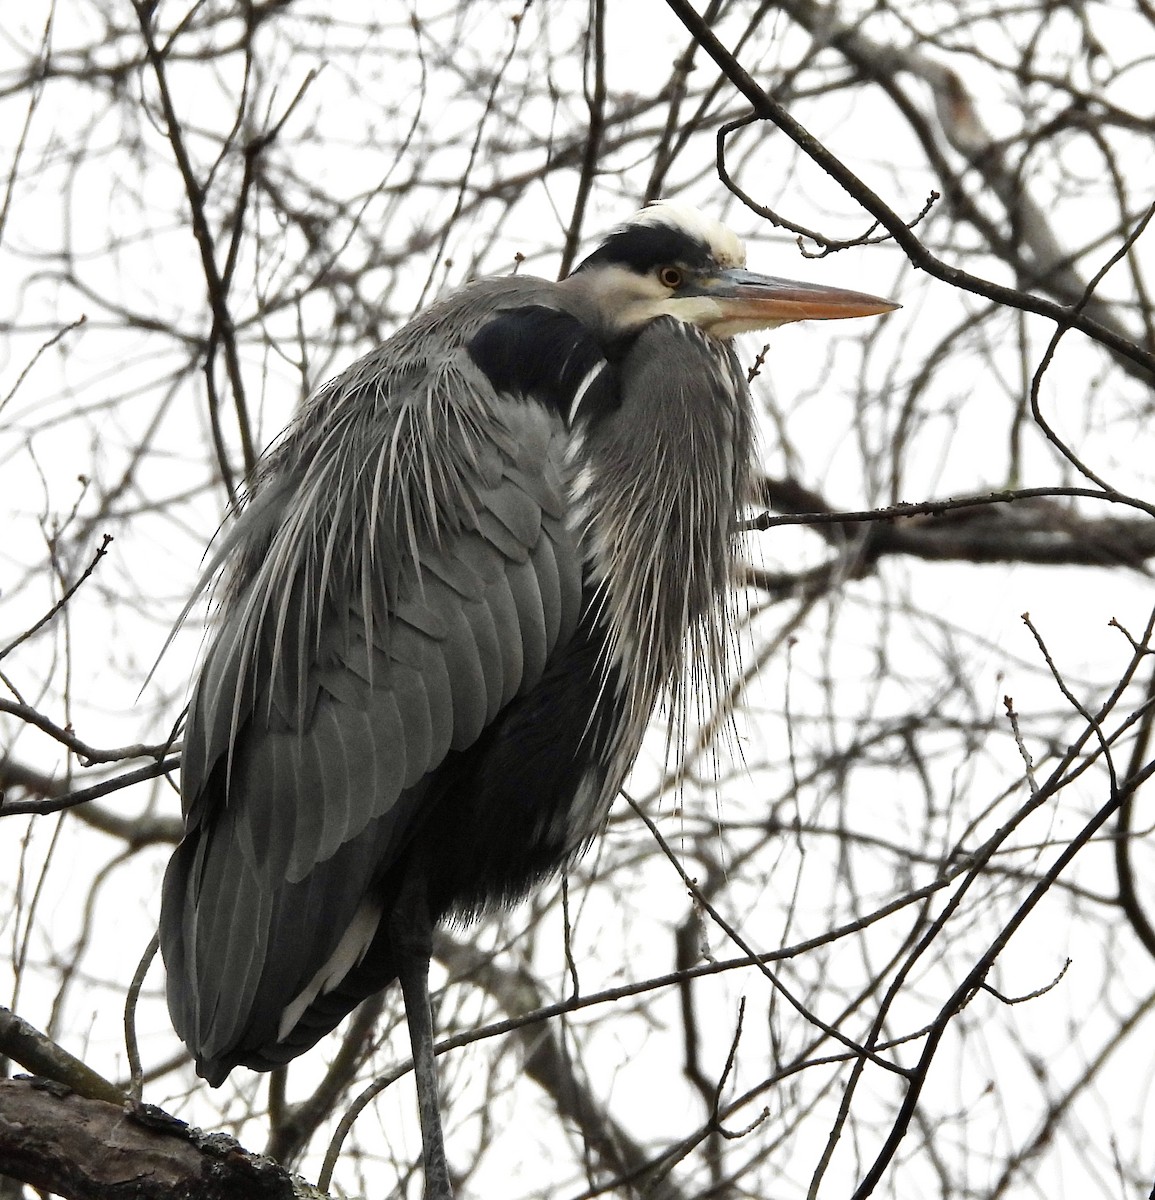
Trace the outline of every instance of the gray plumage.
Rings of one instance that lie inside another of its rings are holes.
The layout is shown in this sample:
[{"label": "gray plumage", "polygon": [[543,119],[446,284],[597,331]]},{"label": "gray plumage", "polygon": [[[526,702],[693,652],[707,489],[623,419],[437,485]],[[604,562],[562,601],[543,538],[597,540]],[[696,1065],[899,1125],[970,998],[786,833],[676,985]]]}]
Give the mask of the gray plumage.
[{"label": "gray plumage", "polygon": [[[734,638],[731,588],[738,514],[746,497],[753,428],[748,388],[727,338],[739,329],[804,317],[886,311],[887,301],[828,291],[847,311],[819,312],[776,281],[748,275],[736,237],[694,211],[666,204],[639,214],[560,285],[525,277],[479,281],[435,305],[316,393],[261,463],[248,500],[222,544],[217,622],[189,706],[181,779],[187,833],[166,874],[160,930],[173,1022],[213,1084],[239,1063],[265,1069],[308,1048],[362,999],[399,976],[405,987],[423,1098],[431,1103],[432,1034],[414,1026],[434,924],[511,902],[580,853],[598,833],[663,696],[677,728],[703,695],[711,705],[725,690]],[[423,1119],[430,1194],[449,1195],[440,1132]]]},{"label": "gray plumage", "polygon": [[[604,655],[621,670],[624,717],[592,803],[560,837],[568,857],[594,837],[635,754],[663,685],[682,682],[687,629],[697,683],[722,685],[724,673],[730,546],[736,503],[743,490],[751,427],[747,406],[720,413],[666,380],[670,361],[689,379],[705,369],[734,393],[732,354],[720,364],[698,332],[666,317],[648,327],[621,372],[636,403],[573,443],[560,418],[522,400],[492,395],[462,345],[495,310],[542,302],[580,314],[583,306],[555,285],[516,279],[481,282],[437,306],[317,393],[260,469],[253,500],[228,538],[231,559],[216,631],[190,706],[182,784],[190,833],[210,814],[219,822],[201,850],[199,902],[186,908],[182,941],[194,954],[169,965],[172,978],[183,964],[194,985],[176,992],[178,1029],[188,1030],[208,1070],[242,1037],[271,1041],[280,1013],[332,953],[421,799],[420,781],[450,750],[468,747],[511,699],[539,681],[549,655],[577,626],[585,557],[593,564],[597,608],[609,632]],[[207,815],[205,780],[224,760],[227,792],[245,799]],[[657,461],[663,489],[658,502],[639,509],[636,494]],[[716,477],[698,478],[702,438],[715,442]],[[197,959],[215,964],[215,986],[204,987]],[[465,911],[479,909],[483,898],[469,896]],[[237,745],[240,728],[261,730]]]}]

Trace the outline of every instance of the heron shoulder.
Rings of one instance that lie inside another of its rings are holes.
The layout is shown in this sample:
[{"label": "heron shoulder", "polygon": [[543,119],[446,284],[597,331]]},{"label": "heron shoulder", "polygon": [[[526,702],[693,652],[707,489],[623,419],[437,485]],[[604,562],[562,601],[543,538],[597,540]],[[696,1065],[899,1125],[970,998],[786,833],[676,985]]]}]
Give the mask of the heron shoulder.
[{"label": "heron shoulder", "polygon": [[598,305],[566,285],[535,276],[486,276],[471,282],[422,311],[366,357],[377,355],[405,360],[412,354],[441,353],[468,343],[484,325],[511,310],[533,307],[542,307],[566,313],[595,331],[600,323]]}]

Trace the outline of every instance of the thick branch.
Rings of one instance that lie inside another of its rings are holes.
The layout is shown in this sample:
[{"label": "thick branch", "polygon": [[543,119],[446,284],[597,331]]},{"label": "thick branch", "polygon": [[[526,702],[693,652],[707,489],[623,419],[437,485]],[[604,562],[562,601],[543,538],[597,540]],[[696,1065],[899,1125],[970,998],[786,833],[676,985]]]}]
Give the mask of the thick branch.
[{"label": "thick branch", "polygon": [[841,548],[854,545],[860,562],[872,563],[886,555],[901,555],[933,561],[1012,562],[1046,565],[1137,566],[1155,556],[1155,522],[1148,518],[1088,518],[1067,505],[1045,496],[996,493],[984,498],[942,501],[940,511],[916,511],[936,508],[937,501],[914,507],[909,515],[884,510],[869,522],[829,520],[840,514],[824,497],[794,479],[762,480],[760,501],[780,513],[816,517],[812,528],[828,542]]},{"label": "thick branch", "polygon": [[121,1104],[126,1098],[123,1092],[42,1032],[5,1007],[0,1007],[0,1053],[29,1070],[54,1081],[81,1095],[115,1104]]},{"label": "thick branch", "polygon": [[162,1113],[155,1117],[135,1113],[132,1108],[80,1097],[57,1084],[35,1077],[0,1080],[0,1173],[71,1200],[235,1200],[285,1200],[322,1194],[295,1180],[271,1160],[250,1154],[225,1134],[201,1135]]}]

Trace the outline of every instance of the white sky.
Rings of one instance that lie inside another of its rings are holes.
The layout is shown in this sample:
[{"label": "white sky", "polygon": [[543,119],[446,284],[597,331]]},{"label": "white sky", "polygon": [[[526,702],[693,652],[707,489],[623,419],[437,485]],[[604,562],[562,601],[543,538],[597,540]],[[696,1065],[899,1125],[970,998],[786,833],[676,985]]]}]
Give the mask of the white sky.
[{"label": "white sky", "polygon": [[[33,702],[98,746],[161,738],[177,714],[201,635],[194,617],[141,696],[142,683],[200,570],[200,553],[222,515],[221,491],[184,498],[204,478],[204,396],[183,384],[164,401],[164,376],[177,365],[172,349],[147,332],[123,332],[78,292],[47,281],[38,262],[70,231],[85,286],[117,294],[129,309],[204,328],[195,250],[185,228],[134,229],[135,214],[179,205],[174,175],[133,169],[120,147],[125,130],[80,106],[59,103],[57,85],[32,124],[30,147],[0,250],[0,322],[19,321],[23,332],[0,337],[0,403],[48,335],[85,314],[90,322],[37,362],[0,416],[0,493],[6,501],[0,556],[0,645],[41,614],[55,593],[42,576],[46,531],[78,507],[69,529],[90,518],[92,493],[112,490],[149,421],[162,430],[118,511],[165,496],[163,510],[119,518],[109,557],[53,636],[38,639],[5,664]],[[997,723],[1009,693],[1028,728],[1063,705],[1019,616],[1027,610],[1088,703],[1118,674],[1129,650],[1111,617],[1138,633],[1151,605],[1145,576],[1084,570],[893,564],[800,627],[791,657],[776,656],[753,695],[765,709],[744,730],[752,768],[725,792],[722,814],[737,825],[783,791],[786,686],[799,747],[825,745],[838,721],[825,707],[824,679],[832,646],[840,669],[869,683],[884,648],[889,671],[875,713],[907,711],[914,693],[932,702],[954,684],[930,673],[954,638],[969,686]],[[815,262],[729,204],[757,269],[893,295],[906,305],[877,338],[866,374],[872,387],[893,378],[895,400],[863,407],[853,388],[859,362],[852,330],[801,327],[779,331],[759,383],[775,396],[782,425],[762,434],[769,469],[783,469],[785,433],[809,483],[851,508],[888,502],[886,487],[863,476],[864,447],[888,445],[917,353],[976,304],[912,271],[892,248],[865,248]],[[974,492],[1007,485],[1006,407],[1019,388],[1016,319],[1005,318],[928,395],[900,499]],[[364,149],[365,136],[407,119],[417,76],[399,85],[396,64],[415,60],[368,45],[345,59],[343,29],[329,29],[331,60],[307,94],[294,129],[316,128],[299,150],[322,187],[351,196],[407,169]],[[64,1006],[61,1038],[111,1076],[121,1073],[119,994],[156,918],[161,851],[111,875],[96,907],[96,943]],[[34,1023],[47,1024],[56,983],[48,945],[84,937],[76,900],[113,853],[108,842],[46,821],[6,823],[0,843],[0,879],[44,878],[19,1009]],[[1091,966],[1024,1014],[1039,1052],[1058,1054],[1101,1032],[1099,947],[1056,896],[1000,963],[1000,988],[1022,994],[1053,978],[1067,955]],[[1134,392],[1071,339],[1042,389],[1047,411],[1119,488],[1150,484],[1150,454],[1123,418]],[[668,924],[685,899],[673,872],[653,864],[622,912],[610,890],[583,897],[590,986],[669,969]],[[639,1018],[624,1018],[594,1033],[585,1070],[640,1137],[688,1124],[685,1092],[654,1093],[670,1068],[670,1044]],[[505,270],[516,252],[556,243],[573,201],[573,172],[531,187],[493,246],[482,214],[445,248],[454,268],[419,254],[386,298],[390,311],[407,312],[430,280],[455,279],[477,250],[486,269]],[[912,175],[919,153],[876,93],[847,92],[802,115],[902,210],[916,212],[933,180]],[[273,438],[300,396],[294,339],[299,321],[314,341],[313,384],[351,361],[352,347],[326,345],[327,306],[312,300],[269,321],[277,352],[246,351],[246,367],[261,405],[260,441]],[[866,223],[774,134],[737,139],[744,185],[793,216],[845,234]],[[728,897],[758,946],[805,935],[828,901],[829,846],[798,857],[784,846],[780,893]],[[609,5],[608,72],[612,92],[648,94],[683,44],[663,4]],[[429,124],[477,121],[470,102],[453,91],[453,68],[483,67],[507,48],[514,5],[473,6],[448,67],[430,52]],[[522,1096],[511,1110],[533,1143],[494,1157],[472,1194],[498,1193],[515,1170],[513,1195],[534,1195],[561,1143],[547,1113]],[[1022,1112],[1001,1112],[983,1097],[987,1073],[1026,1071],[1003,1033],[990,1030],[990,1061],[945,1067],[935,1083],[992,1127],[1031,1128],[1037,1091]],[[920,798],[879,764],[852,819],[898,838],[918,817]],[[540,3],[526,18],[525,43],[547,30],[564,113],[582,108],[573,66],[560,58],[585,7]],[[227,121],[231,81],[191,71],[173,76],[178,105],[206,129]],[[590,231],[616,223],[634,206],[649,165],[625,160],[596,190]],[[959,782],[981,807],[1019,775],[1014,744],[1002,737]],[[671,182],[704,206],[724,210],[709,168],[713,141],[702,136]],[[491,133],[516,147],[521,130],[559,121],[545,101],[524,103],[512,83]],[[418,1152],[408,1086],[396,1088],[365,1121]],[[67,764],[38,733],[0,724],[4,750],[51,773]],[[813,538],[782,530],[759,540],[754,552],[770,567],[818,558]],[[744,979],[710,984],[712,1049],[725,1051]],[[38,39],[41,15],[28,6],[6,20],[0,39],[0,71]],[[420,231],[431,215],[421,194],[379,211],[392,245]],[[144,1015],[146,1059],[173,1053],[154,970]],[[57,7],[57,52],[89,39],[93,10],[79,0]],[[314,62],[281,49],[274,110],[281,111]],[[1037,437],[1027,441],[1022,482],[1057,483],[1063,474]],[[1017,106],[992,77],[982,115],[996,132],[1013,132]],[[280,280],[276,261],[249,266],[237,291],[242,308]],[[161,786],[117,799],[116,809],[178,811],[175,795]],[[469,1081],[469,1051],[449,1066],[461,1113],[484,1100]],[[0,99],[0,144],[10,157],[26,96]],[[747,1034],[750,1083],[764,1065],[767,998],[760,994],[761,1016]],[[1054,213],[1062,234],[1106,217],[1075,199]],[[821,1122],[783,1186],[805,1179],[827,1130]],[[910,1005],[930,1010],[944,985],[931,964]],[[558,922],[551,917],[539,952],[562,979]],[[766,72],[800,52],[794,34],[768,42]],[[91,163],[75,176],[63,151],[86,128]],[[1073,823],[1062,811],[1039,818],[1032,835],[1062,837]],[[104,528],[98,519],[66,565],[73,577]],[[717,811],[711,790],[688,788],[685,804],[700,814]],[[859,1165],[840,1158],[827,1189],[839,1196]],[[812,793],[802,819],[832,819],[830,797]],[[1120,78],[1120,104],[1150,82],[1139,68]],[[886,892],[890,861],[882,856],[863,890]],[[658,738],[633,787],[646,792],[661,745]],[[18,948],[26,915],[16,912],[0,933]],[[1147,1102],[1127,1084],[1128,1112],[1143,1123]],[[1037,352],[1049,330],[1028,319],[1026,341]],[[453,153],[423,165],[430,177],[455,166]],[[658,1002],[659,1019],[678,1020],[673,995]],[[385,1047],[382,1062],[405,1055],[403,1034]],[[111,231],[123,240],[114,257],[100,252]],[[535,255],[534,269],[552,273],[557,257]],[[752,636],[769,640],[778,623],[773,615]],[[946,236],[946,223],[931,217],[927,237]],[[677,837],[678,819],[666,811],[666,836]],[[1098,796],[1101,778],[1071,793]],[[723,856],[742,842],[720,834]],[[1067,1028],[1072,1012],[1086,1015],[1081,1030]],[[1149,1061],[1125,1067],[1151,1078]],[[827,970],[857,973],[833,957]],[[1096,866],[1087,879],[1110,886]]]}]

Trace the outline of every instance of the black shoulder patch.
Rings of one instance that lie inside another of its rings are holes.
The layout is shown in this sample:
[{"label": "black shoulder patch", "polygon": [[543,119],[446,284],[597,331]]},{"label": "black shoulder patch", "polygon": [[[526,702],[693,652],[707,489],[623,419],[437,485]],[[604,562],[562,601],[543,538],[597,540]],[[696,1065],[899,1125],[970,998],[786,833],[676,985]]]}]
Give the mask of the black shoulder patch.
[{"label": "black shoulder patch", "polygon": [[617,370],[600,343],[580,320],[567,312],[540,305],[502,311],[479,330],[467,344],[467,352],[498,393],[537,401],[555,412],[569,424],[579,412],[586,417],[618,407]]}]

